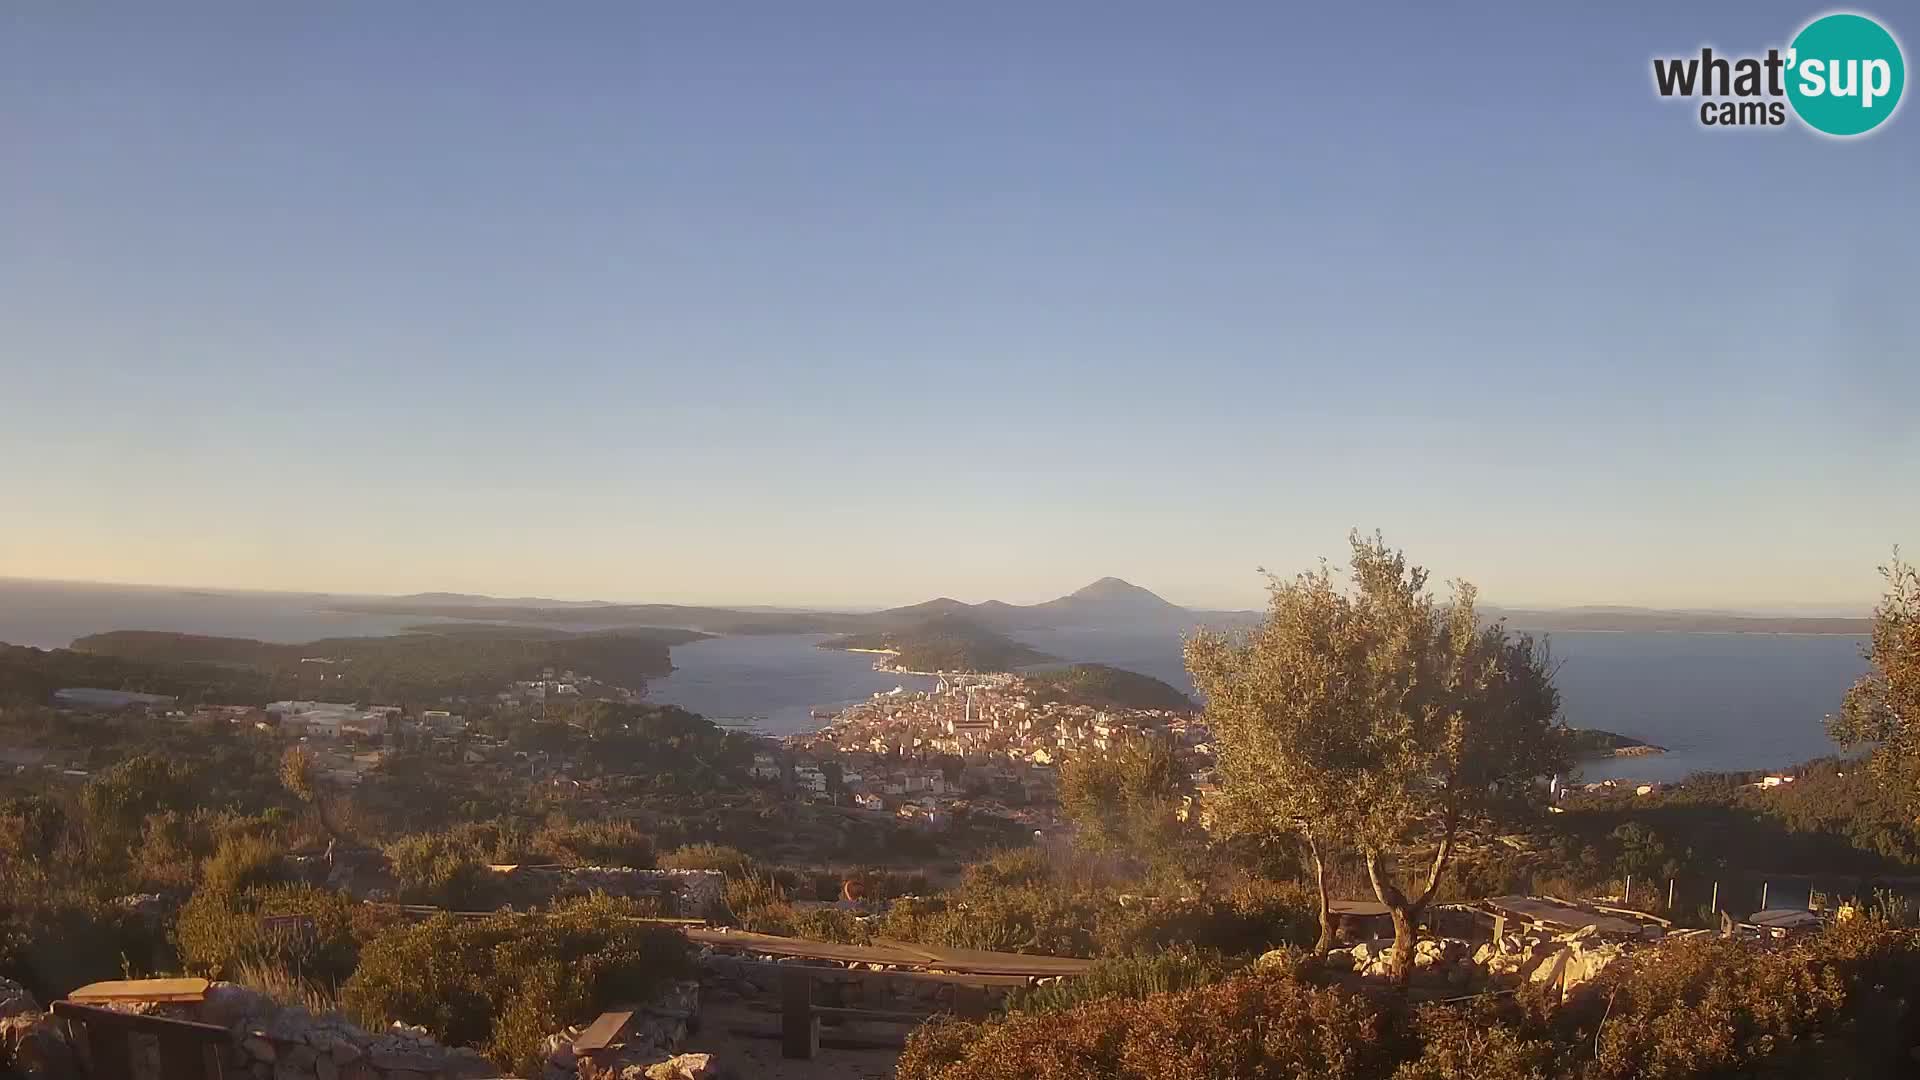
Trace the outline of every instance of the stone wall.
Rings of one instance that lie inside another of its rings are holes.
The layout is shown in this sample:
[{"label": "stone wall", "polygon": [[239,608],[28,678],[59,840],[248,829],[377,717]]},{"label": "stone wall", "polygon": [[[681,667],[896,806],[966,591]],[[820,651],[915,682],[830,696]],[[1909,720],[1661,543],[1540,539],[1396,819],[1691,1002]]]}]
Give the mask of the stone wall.
[{"label": "stone wall", "polygon": [[[1539,931],[1512,933],[1478,946],[1456,938],[1422,938],[1416,941],[1414,981],[1463,994],[1509,988],[1525,983],[1543,983],[1557,986],[1564,992],[1573,992],[1616,962],[1632,954],[1640,943],[1603,939],[1591,926],[1577,932],[1557,935]],[[1327,962],[1335,971],[1350,972],[1369,979],[1388,979],[1395,954],[1392,939],[1379,939],[1329,951]]]},{"label": "stone wall", "polygon": [[[189,1004],[128,1003],[112,1006],[123,1011],[210,1024],[228,1029],[232,1037],[225,1064],[228,1076],[261,1080],[475,1080],[500,1076],[500,1070],[475,1049],[441,1046],[422,1029],[398,1023],[370,1032],[335,1014],[316,1015],[299,1006],[282,1006],[266,995],[232,983],[214,983],[202,1002]],[[687,979],[636,1011],[636,1018],[617,1051],[575,1056],[571,1045],[582,1029],[576,1027],[549,1037],[547,1077],[557,1080],[684,1080],[706,1080],[720,1072],[706,1055],[673,1055],[698,1019],[699,983]],[[19,985],[0,979],[0,1073],[36,1080],[77,1080],[76,1049],[68,1045],[62,1026]],[[134,1037],[134,1080],[161,1080],[157,1045],[151,1038]]]}]

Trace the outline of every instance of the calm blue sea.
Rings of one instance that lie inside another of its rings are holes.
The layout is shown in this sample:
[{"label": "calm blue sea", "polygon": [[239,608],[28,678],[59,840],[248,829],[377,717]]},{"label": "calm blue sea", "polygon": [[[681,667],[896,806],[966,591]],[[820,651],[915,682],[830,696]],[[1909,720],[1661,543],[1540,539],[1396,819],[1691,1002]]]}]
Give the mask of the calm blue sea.
[{"label": "calm blue sea", "polygon": [[[1745,770],[1783,767],[1838,751],[1823,733],[1822,718],[1837,708],[1845,688],[1867,668],[1861,654],[1864,638],[1838,636],[1561,632],[1549,637],[1568,723],[1624,733],[1669,748],[1666,755],[1586,763],[1581,770],[1586,779],[1673,780],[1697,770]],[[866,658],[818,650],[812,635],[717,639],[674,649],[675,674],[654,684],[651,696],[716,716],[767,716],[760,729],[776,734],[809,729],[808,707],[855,700],[905,681],[870,671]],[[1026,642],[1067,660],[1109,663],[1155,676],[1191,693],[1174,634],[1063,628],[1020,635]]]},{"label": "calm blue sea", "polygon": [[[1822,732],[1821,719],[1837,708],[1843,691],[1866,667],[1859,637],[1780,635],[1558,632],[1550,636],[1566,717],[1575,726],[1610,729],[1670,748],[1665,756],[1587,763],[1586,778],[1676,779],[1692,771],[1776,768],[1837,751]],[[247,593],[0,581],[0,641],[46,648],[64,646],[78,636],[114,629],[155,629],[295,642],[330,636],[387,634],[426,620],[410,616],[347,615],[326,609],[337,597],[307,594]],[[811,710],[830,710],[897,686],[920,689],[928,680],[874,672],[869,656],[818,649],[816,634],[717,638],[673,649],[676,673],[651,685],[650,696],[725,721],[753,720],[753,727],[774,735],[816,727]],[[1068,660],[1106,663],[1146,673],[1190,692],[1176,635],[1161,632],[1061,629],[1021,635],[1034,646]]]}]

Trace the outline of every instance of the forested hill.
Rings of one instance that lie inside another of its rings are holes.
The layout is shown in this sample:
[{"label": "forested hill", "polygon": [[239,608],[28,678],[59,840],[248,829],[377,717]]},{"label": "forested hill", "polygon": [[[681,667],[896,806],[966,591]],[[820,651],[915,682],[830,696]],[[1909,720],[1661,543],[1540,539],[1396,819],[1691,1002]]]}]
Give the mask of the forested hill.
[{"label": "forested hill", "polygon": [[907,671],[999,672],[1058,659],[968,619],[954,615],[939,615],[899,630],[845,636],[822,642],[820,648],[894,652],[893,665]]},{"label": "forested hill", "polygon": [[75,640],[73,653],[149,665],[155,673],[185,683],[197,678],[214,683],[263,684],[267,693],[292,697],[324,693],[335,698],[406,700],[489,694],[516,679],[538,678],[547,669],[572,670],[607,684],[633,689],[672,671],[668,647],[706,636],[693,631],[644,629],[578,634],[550,630],[473,626],[381,637],[335,638],[295,644],[150,631],[114,631]]},{"label": "forested hill", "polygon": [[1079,663],[1064,668],[1028,673],[1025,678],[1037,699],[1110,708],[1194,711],[1195,703],[1175,687],[1161,680],[1139,673],[1098,663]]},{"label": "forested hill", "polygon": [[263,704],[271,699],[272,681],[255,670],[206,664],[164,663],[56,649],[51,650],[0,644],[0,705],[47,705],[58,688],[93,687],[173,696],[189,703],[205,701],[239,704]]}]

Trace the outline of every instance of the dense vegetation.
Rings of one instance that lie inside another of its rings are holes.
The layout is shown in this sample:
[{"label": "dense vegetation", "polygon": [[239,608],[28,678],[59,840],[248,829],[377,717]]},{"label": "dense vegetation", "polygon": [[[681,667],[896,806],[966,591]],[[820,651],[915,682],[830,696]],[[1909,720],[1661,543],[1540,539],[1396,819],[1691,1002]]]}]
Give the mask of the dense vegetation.
[{"label": "dense vegetation", "polygon": [[1144,709],[1186,712],[1195,709],[1192,700],[1173,686],[1153,677],[1104,664],[1080,663],[1061,668],[1029,672],[1025,676],[1029,686],[1039,700],[1106,708]]},{"label": "dense vegetation", "polygon": [[691,965],[687,941],[679,932],[632,920],[658,912],[630,902],[594,897],[559,905],[541,914],[466,920],[444,915],[382,934],[365,947],[356,970],[340,991],[343,1008],[367,1027],[380,1027],[394,1019],[423,1026],[446,1044],[479,1046],[496,1062],[532,1077],[542,1071],[541,1040],[570,1023],[583,1023],[614,1003],[647,1001],[670,980],[688,975]]},{"label": "dense vegetation", "polygon": [[[101,684],[70,673],[170,672],[184,679],[272,678],[245,647],[198,638],[181,658],[8,650],[0,656],[26,704],[0,705],[0,750],[45,754],[50,764],[0,771],[0,972],[47,1000],[95,979],[180,971],[242,981],[290,1002],[347,1009],[369,1023],[401,1019],[487,1051],[505,1069],[536,1070],[540,1037],[687,970],[684,940],[636,921],[650,906],[581,896],[487,869],[497,862],[713,868],[728,879],[717,918],[753,929],[852,943],[885,939],[1096,959],[1090,976],[1014,996],[1002,1020],[924,1027],[900,1063],[905,1080],[996,1080],[1021,1076],[1324,1076],[1387,1080],[1910,1075],[1920,1025],[1920,944],[1897,890],[1920,873],[1910,776],[1913,621],[1897,595],[1883,606],[1872,675],[1849,700],[1849,721],[1888,736],[1873,755],[1805,764],[1792,784],[1758,787],[1750,774],[1700,775],[1642,796],[1620,787],[1572,793],[1546,813],[1537,775],[1571,750],[1531,643],[1411,596],[1391,557],[1367,547],[1369,585],[1397,601],[1339,599],[1309,579],[1277,605],[1266,652],[1223,641],[1201,666],[1224,689],[1210,704],[1235,711],[1215,734],[1252,748],[1226,771],[1229,798],[1195,804],[1193,781],[1171,743],[1124,738],[1062,766],[1059,787],[1074,845],[1021,846],[1031,834],[1000,817],[962,812],[938,838],[891,819],[790,799],[747,774],[755,743],[675,707],[585,699],[533,709],[476,701],[470,732],[389,738],[349,789],[326,779],[356,747],[293,745],[269,731],[47,709],[39,685]],[[1835,897],[1878,897],[1878,912],[1774,949],[1717,938],[1664,944],[1646,964],[1618,965],[1564,1006],[1527,993],[1452,1007],[1347,992],[1312,960],[1325,896],[1397,895],[1403,906],[1513,892],[1619,897],[1689,926],[1718,926],[1709,890],[1736,916],[1760,907],[1760,886],[1800,875]],[[377,893],[448,908],[519,912],[408,924],[397,907],[356,899]],[[477,626],[459,634],[489,654],[516,633]],[[1326,735],[1331,714],[1372,725],[1358,743]],[[862,911],[806,905],[845,893],[883,903]],[[1291,685],[1282,676],[1299,669],[1352,676]],[[1263,662],[1251,683],[1227,677],[1248,656]],[[283,936],[266,920],[292,916],[309,929]],[[959,868],[993,842],[1017,845]],[[329,842],[354,853],[335,873]],[[1263,767],[1294,782],[1257,784]]]},{"label": "dense vegetation", "polygon": [[670,673],[669,646],[705,636],[691,631],[636,629],[577,635],[539,629],[519,631],[503,627],[454,627],[451,632],[420,632],[384,637],[326,639],[299,644],[275,644],[255,640],[145,631],[117,631],[85,637],[73,642],[73,652],[142,662],[165,668],[217,666],[251,674],[264,684],[264,694],[406,703],[486,695],[515,680],[540,678],[544,672],[571,670],[614,686],[642,688],[648,678]]},{"label": "dense vegetation", "polygon": [[955,615],[939,615],[903,628],[837,637],[821,643],[822,648],[895,652],[894,665],[908,671],[1000,672],[1057,659],[969,619]]},{"label": "dense vegetation", "polygon": [[[1349,850],[1365,867],[1373,896],[1390,910],[1395,930],[1394,976],[1403,985],[1412,971],[1412,927],[1436,895],[1463,828],[1476,820],[1522,820],[1539,809],[1545,796],[1538,781],[1566,768],[1566,740],[1546,653],[1531,638],[1479,617],[1473,585],[1458,581],[1444,601],[1427,589],[1428,573],[1379,537],[1355,533],[1344,582],[1325,565],[1290,579],[1272,577],[1266,622],[1242,636],[1203,630],[1186,640],[1187,664],[1207,701],[1206,718],[1219,750],[1222,827],[1254,841],[1301,840],[1314,861],[1322,930],[1315,951],[1324,953],[1333,939],[1326,860]],[[1416,874],[1399,874],[1397,863],[1425,862]]]},{"label": "dense vegetation", "polygon": [[206,664],[149,661],[61,649],[49,650],[0,644],[0,707],[48,704],[56,690],[67,687],[94,687],[174,696],[188,702],[211,701],[260,704],[273,699],[271,682],[258,672]]},{"label": "dense vegetation", "polygon": [[[1115,980],[1111,996],[1093,996],[1059,1010],[1033,1009],[987,1023],[946,1022],[917,1030],[898,1068],[899,1080],[1004,1080],[1040,1076],[1095,1076],[1121,1080],[1201,1075],[1219,1080],[1262,1080],[1311,1076],[1350,1080],[1610,1080],[1760,1076],[1863,1080],[1912,1076],[1920,984],[1920,934],[1880,919],[1859,918],[1780,948],[1709,937],[1662,947],[1655,962],[1612,967],[1588,993],[1557,1009],[1536,992],[1454,1006],[1412,1007],[1396,996],[1362,996],[1317,983],[1312,970],[1281,965],[1227,977],[1189,966],[1143,978]],[[1161,981],[1187,982],[1189,988],[1138,993]]]},{"label": "dense vegetation", "polygon": [[1643,748],[1653,751],[1658,751],[1663,749],[1625,735],[1597,729],[1568,729],[1571,754],[1576,758],[1604,757],[1613,755],[1616,751]]}]

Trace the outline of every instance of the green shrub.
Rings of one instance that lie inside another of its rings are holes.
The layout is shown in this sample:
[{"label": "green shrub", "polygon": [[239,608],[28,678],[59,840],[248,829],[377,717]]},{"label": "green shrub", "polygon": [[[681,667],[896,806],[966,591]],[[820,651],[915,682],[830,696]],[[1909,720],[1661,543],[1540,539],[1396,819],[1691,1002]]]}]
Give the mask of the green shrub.
[{"label": "green shrub", "polygon": [[1912,1040],[1901,1034],[1900,1010],[1888,1011],[1896,1002],[1920,1000],[1920,945],[1913,934],[1872,919],[1860,918],[1772,949],[1740,940],[1697,938],[1671,944],[1660,950],[1658,962],[1640,964],[1605,983],[1588,1004],[1604,995],[1611,1007],[1599,1029],[1596,1059],[1584,1075],[1595,1080],[1749,1074],[1764,1069],[1778,1076],[1886,1076],[1877,1068],[1888,1057],[1898,1057]]},{"label": "green shrub", "polygon": [[0,976],[22,983],[43,1002],[55,1000],[87,983],[149,973],[170,963],[164,934],[140,916],[70,883],[53,877],[38,865],[8,865],[0,875]]},{"label": "green shrub", "polygon": [[529,916],[498,915],[469,921],[443,914],[419,924],[388,930],[362,949],[360,966],[341,991],[342,1007],[366,1026],[381,1027],[392,1019],[422,1025],[445,1043],[481,1047],[500,1066],[536,1076],[541,1070],[540,1039],[567,1024],[584,1023],[613,1002],[644,1001],[693,969],[685,937],[672,930],[631,920],[645,910],[632,902],[597,896],[565,903],[548,912]]},{"label": "green shrub", "polygon": [[0,800],[0,860],[46,860],[52,858],[67,828],[67,813],[59,803],[43,794]]},{"label": "green shrub", "polygon": [[104,840],[124,839],[136,835],[149,815],[167,810],[189,811],[196,801],[196,782],[191,768],[186,764],[160,753],[143,753],[119,762],[90,779],[82,789],[81,804],[91,831]]},{"label": "green shrub", "polygon": [[989,892],[1051,884],[1055,879],[1055,869],[1046,852],[1038,848],[1026,847],[1002,850],[968,866],[964,873],[962,887],[967,892]]},{"label": "green shrub", "polygon": [[1392,1075],[1392,1080],[1544,1080],[1562,1074],[1553,1067],[1558,1046],[1547,1040],[1530,1036],[1514,1026],[1516,1017],[1498,1014],[1494,1006],[1455,1008],[1432,1006],[1420,1010],[1416,1025],[1421,1046],[1418,1056],[1402,1064]]},{"label": "green shrub", "polygon": [[789,922],[787,934],[812,940],[857,945],[870,944],[873,936],[871,929],[850,911],[834,908],[817,908],[811,910],[794,912]]},{"label": "green shrub", "polygon": [[1123,954],[1172,947],[1187,947],[1234,955],[1255,955],[1280,946],[1311,944],[1317,935],[1317,900],[1310,889],[1297,883],[1247,879],[1226,892],[1201,898],[1137,903],[1127,907],[1116,907],[1102,918],[1098,931],[1098,947],[1103,954]]},{"label": "green shrub", "polygon": [[220,842],[214,853],[203,866],[200,887],[196,892],[234,899],[249,890],[290,881],[291,874],[284,851],[277,842],[264,836],[242,834],[229,836]]},{"label": "green shrub", "polygon": [[1057,981],[1015,994],[1009,1001],[1008,1009],[1021,1012],[1059,1012],[1095,999],[1140,999],[1156,993],[1184,990],[1220,982],[1237,968],[1219,953],[1179,950],[1154,953],[1112,957],[1099,961],[1082,976]]},{"label": "green shrub", "polygon": [[1014,1014],[1001,1021],[978,1025],[952,1023],[924,1026],[913,1034],[898,1066],[898,1080],[1013,1080],[1031,1077],[1100,1077],[1109,1080],[1159,1080],[1176,1077],[1206,1077],[1215,1080],[1291,1080],[1302,1077],[1350,1080],[1381,1077],[1393,1064],[1396,1047],[1385,1016],[1365,1000],[1337,990],[1313,988],[1281,975],[1245,975],[1207,986],[1134,1000],[1111,998],[1087,1001],[1059,1012]]},{"label": "green shrub", "polygon": [[1323,1075],[1361,1080],[1703,1080],[1712,1076],[1840,1079],[1912,1076],[1913,1002],[1920,1001],[1920,933],[1865,916],[1784,944],[1704,937],[1670,942],[1612,967],[1565,1006],[1536,986],[1507,999],[1484,998],[1465,1006],[1428,1005],[1412,1011],[1390,996],[1375,1004],[1333,989],[1314,989],[1282,969],[1235,974],[1209,985],[1162,993],[1156,984],[1215,976],[1204,961],[1189,967],[1161,956],[1101,964],[1078,989],[1069,982],[1021,997],[1005,1020],[983,1024],[931,1024],[916,1032],[900,1062],[901,1080],[1013,1080],[1017,1077],[1100,1077],[1116,1080],[1196,1076],[1233,1080]]},{"label": "green shrub", "polygon": [[746,877],[756,872],[756,865],[753,859],[737,848],[709,843],[697,843],[677,848],[660,856],[658,862],[662,868],[686,870],[720,870],[730,879]]},{"label": "green shrub", "polygon": [[948,896],[919,901],[899,901],[890,908],[882,926],[885,936],[953,947],[1064,956],[1092,956],[1094,951],[1094,932],[1101,915],[1115,903],[1111,896],[1048,885],[1017,887],[1001,891],[969,885]]},{"label": "green shrub", "polygon": [[[246,967],[257,973],[274,969],[324,988],[334,986],[348,978],[356,967],[360,944],[355,925],[356,903],[346,894],[304,885],[280,885],[249,889],[238,896],[203,889],[181,910],[173,932],[180,961],[188,973],[214,979],[234,979]],[[311,929],[268,931],[266,920],[271,917],[298,917]]]},{"label": "green shrub", "polygon": [[652,840],[631,824],[624,822],[579,822],[546,826],[533,836],[532,846],[536,854],[570,866],[616,866],[651,869],[655,860]]},{"label": "green shrub", "polygon": [[486,906],[491,894],[492,878],[480,855],[472,846],[444,833],[427,833],[404,837],[388,845],[385,851],[398,887],[398,896],[402,902],[437,906],[453,910],[479,909]]},{"label": "green shrub", "polygon": [[786,890],[773,875],[750,871],[746,876],[726,878],[723,895],[729,920],[740,928],[761,933],[792,934],[796,912],[788,900]]}]

